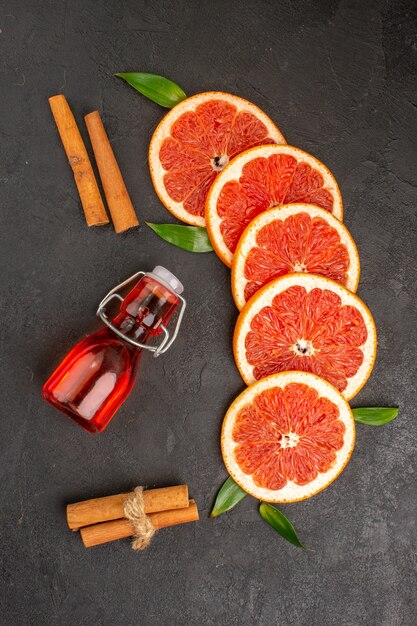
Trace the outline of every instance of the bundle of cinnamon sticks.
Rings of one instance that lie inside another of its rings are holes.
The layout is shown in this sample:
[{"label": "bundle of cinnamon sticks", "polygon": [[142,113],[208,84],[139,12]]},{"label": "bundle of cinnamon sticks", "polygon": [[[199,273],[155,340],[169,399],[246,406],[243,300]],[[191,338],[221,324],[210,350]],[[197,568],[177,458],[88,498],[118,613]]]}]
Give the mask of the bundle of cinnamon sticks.
[{"label": "bundle of cinnamon sticks", "polygon": [[[66,99],[64,95],[57,95],[49,98],[49,103],[67,156],[72,169],[88,226],[97,226],[107,224],[109,220],[101,196],[87,151],[74,117]],[[95,111],[85,116],[85,120],[106,199],[116,233],[122,232],[139,224],[131,201],[109,140],[98,112]]]},{"label": "bundle of cinnamon sticks", "polygon": [[[74,531],[79,531],[85,547],[90,547],[135,535],[135,530],[131,522],[124,517],[125,504],[127,499],[133,495],[132,493],[123,493],[115,495],[79,502],[67,506],[67,522],[70,529]],[[199,520],[198,511],[195,501],[189,499],[187,484],[176,486],[143,491],[143,498],[144,510],[154,529],[158,529]]]}]

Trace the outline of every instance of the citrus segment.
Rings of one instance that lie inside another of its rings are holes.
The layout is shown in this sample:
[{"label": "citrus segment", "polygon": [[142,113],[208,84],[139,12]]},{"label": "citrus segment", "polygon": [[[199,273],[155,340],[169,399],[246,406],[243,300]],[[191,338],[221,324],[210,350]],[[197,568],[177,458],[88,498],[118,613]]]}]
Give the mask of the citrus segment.
[{"label": "citrus segment", "polygon": [[287,146],[268,145],[255,147],[240,154],[222,171],[213,183],[206,201],[206,218],[209,235],[215,251],[223,261],[230,266],[237,244],[242,233],[251,220],[259,214],[278,205],[300,202],[314,204],[328,211],[341,220],[343,216],[343,207],[340,191],[335,179],[328,169],[313,156],[295,147]]},{"label": "citrus segment", "polygon": [[360,268],[358,252],[355,243],[345,226],[327,211],[313,205],[305,204],[290,204],[262,213],[252,220],[241,236],[233,258],[232,271],[232,292],[237,306],[240,310],[255,292],[265,284],[273,279],[292,272],[305,272],[319,274],[341,283],[351,291],[356,291],[359,279]]},{"label": "citrus segment", "polygon": [[234,401],[227,412],[223,423],[221,441],[223,459],[230,475],[246,491],[255,497],[271,502],[292,502],[308,498],[324,488],[335,479],[348,462],[354,445],[355,431],[353,415],[346,401],[338,391],[327,382],[309,373],[295,371],[275,374],[250,386]]},{"label": "citrus segment", "polygon": [[336,282],[318,275],[292,274],[273,280],[258,291],[241,310],[236,326],[233,344],[236,363],[245,382],[250,384],[274,373],[291,370],[300,370],[313,373],[324,378],[338,389],[349,400],[362,388],[372,371],[376,350],[376,331],[373,319],[368,309],[358,297]]},{"label": "citrus segment", "polygon": [[184,100],[174,107],[163,119],[157,128],[152,138],[149,151],[149,162],[152,180],[156,191],[166,208],[181,220],[194,225],[205,226],[204,211],[206,196],[211,185],[218,174],[234,156],[251,147],[264,144],[286,143],[279,130],[267,116],[256,106],[239,97],[220,92],[206,92]]}]

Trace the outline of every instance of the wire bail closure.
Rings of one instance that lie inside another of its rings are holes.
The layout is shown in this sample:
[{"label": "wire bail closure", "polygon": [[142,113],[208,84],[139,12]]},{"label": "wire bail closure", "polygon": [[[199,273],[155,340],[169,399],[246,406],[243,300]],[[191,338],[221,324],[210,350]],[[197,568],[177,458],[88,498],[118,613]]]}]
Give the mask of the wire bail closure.
[{"label": "wire bail closure", "polygon": [[117,291],[123,288],[140,277],[147,274],[142,271],[136,273],[115,287],[103,298],[98,307],[96,314],[102,321],[107,326],[117,335],[135,347],[147,350],[153,353],[155,358],[164,353],[169,349],[177,337],[186,306],[186,301],[181,295],[174,292],[176,296],[181,302],[181,307],[175,327],[171,336],[169,331],[162,323],[159,328],[163,331],[164,336],[160,344],[157,346],[148,345],[135,340],[127,336],[112,324],[106,314],[105,309],[106,305],[112,300],[116,299],[122,303],[124,299]]}]

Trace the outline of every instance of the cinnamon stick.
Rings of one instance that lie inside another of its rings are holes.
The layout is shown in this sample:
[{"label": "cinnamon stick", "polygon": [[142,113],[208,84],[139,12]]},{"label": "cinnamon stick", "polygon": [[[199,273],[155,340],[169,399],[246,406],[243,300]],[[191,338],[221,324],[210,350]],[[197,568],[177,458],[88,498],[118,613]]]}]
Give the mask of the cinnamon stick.
[{"label": "cinnamon stick", "polygon": [[[69,528],[75,531],[83,527],[111,520],[116,520],[124,516],[124,504],[127,497],[131,495],[130,493],[124,493],[111,496],[93,499],[88,500],[67,505],[67,521]],[[162,511],[184,508],[188,506],[188,489],[187,485],[179,485],[177,486],[155,489],[144,490],[143,495],[146,514]]]},{"label": "cinnamon stick", "polygon": [[[119,519],[114,521],[106,522],[85,527],[80,529],[80,533],[85,547],[91,547],[116,540],[129,537],[133,535],[134,531],[128,520],[124,519]],[[196,521],[199,519],[197,506],[194,500],[189,500],[189,506],[185,508],[149,514],[149,516],[155,529],[159,529],[180,524]]]},{"label": "cinnamon stick", "polygon": [[85,120],[95,157],[106,199],[111,215],[116,233],[122,232],[139,224],[131,201],[113,151],[98,111],[95,111],[85,116]]},{"label": "cinnamon stick", "polygon": [[73,115],[66,99],[63,95],[57,95],[49,98],[49,103],[67,156],[72,169],[84,212],[88,227],[107,224],[109,221],[86,149]]}]

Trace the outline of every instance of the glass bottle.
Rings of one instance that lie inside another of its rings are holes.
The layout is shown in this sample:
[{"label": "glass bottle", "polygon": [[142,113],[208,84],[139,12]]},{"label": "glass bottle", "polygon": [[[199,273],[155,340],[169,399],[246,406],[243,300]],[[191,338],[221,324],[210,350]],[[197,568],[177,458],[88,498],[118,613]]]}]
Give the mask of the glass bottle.
[{"label": "glass bottle", "polygon": [[[151,273],[139,272],[113,289],[100,303],[97,314],[107,326],[83,339],[70,351],[46,382],[42,391],[44,399],[67,415],[89,432],[102,432],[130,393],[135,380],[141,355],[144,349],[149,350],[157,356],[168,350],[177,335],[186,304],[182,296],[183,286],[173,274],[161,266],[156,266]],[[111,322],[104,309],[110,301],[116,299],[120,302],[119,311]],[[167,326],[179,304],[182,304],[172,336]],[[117,291],[138,278],[142,276],[130,292],[123,298]],[[162,338],[158,345],[152,345],[152,339],[158,336]]]}]

